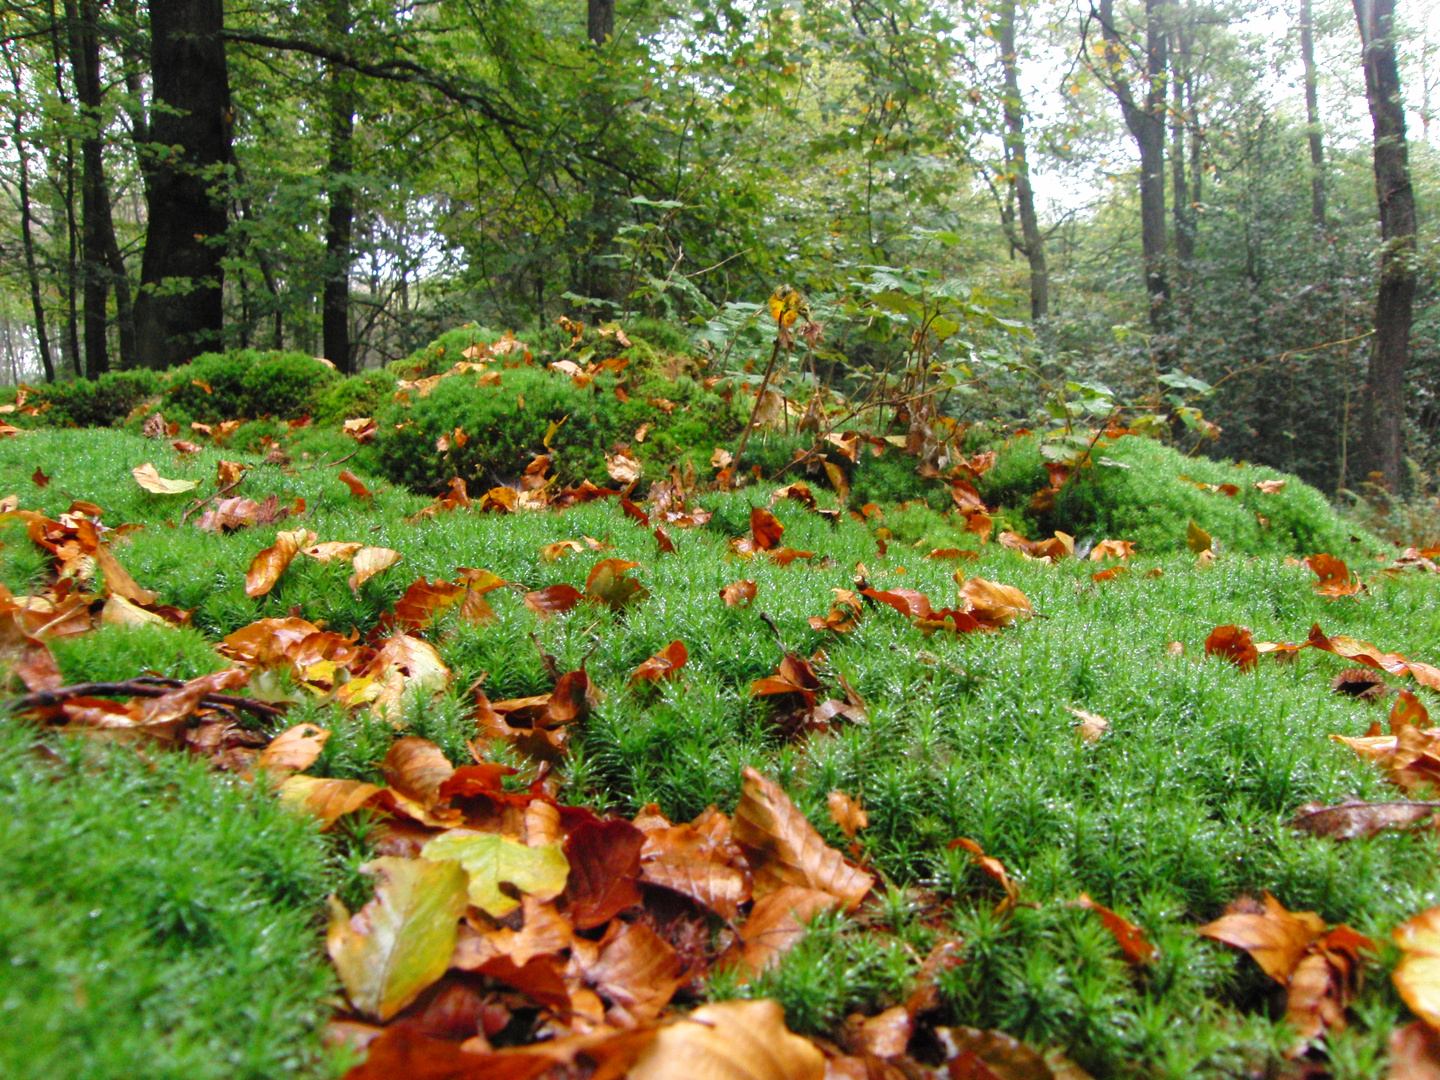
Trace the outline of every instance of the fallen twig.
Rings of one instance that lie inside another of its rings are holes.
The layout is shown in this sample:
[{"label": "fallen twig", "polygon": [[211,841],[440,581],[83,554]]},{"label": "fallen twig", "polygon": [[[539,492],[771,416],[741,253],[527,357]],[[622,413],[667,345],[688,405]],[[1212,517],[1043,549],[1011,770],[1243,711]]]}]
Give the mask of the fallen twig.
[{"label": "fallen twig", "polygon": [[[75,697],[88,696],[118,696],[125,695],[150,698],[158,698],[185,684],[181,680],[143,677],[126,681],[82,683],[24,695],[5,703],[3,707],[13,712],[17,712],[53,706]],[[283,715],[283,710],[273,705],[252,699],[216,693],[204,695],[198,705],[229,709],[236,709],[266,718],[274,718]]]}]

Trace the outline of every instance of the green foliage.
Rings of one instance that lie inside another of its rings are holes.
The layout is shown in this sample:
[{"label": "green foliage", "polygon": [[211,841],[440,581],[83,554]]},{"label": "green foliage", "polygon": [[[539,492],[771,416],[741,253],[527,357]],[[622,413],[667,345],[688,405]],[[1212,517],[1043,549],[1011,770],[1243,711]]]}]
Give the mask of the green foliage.
[{"label": "green foliage", "polygon": [[40,422],[57,426],[95,427],[111,426],[122,420],[133,410],[160,389],[161,379],[155,372],[144,369],[105,373],[95,380],[81,379],[44,385],[36,389],[30,403],[50,406],[41,415]]},{"label": "green foliage", "polygon": [[463,352],[474,344],[492,344],[503,336],[500,332],[471,323],[445,332],[429,344],[406,357],[389,365],[390,372],[398,378],[417,379],[441,373],[463,359]]},{"label": "green foliage", "polygon": [[[1042,529],[1060,529],[1077,536],[1129,538],[1144,550],[1159,553],[1184,550],[1187,524],[1192,519],[1216,539],[1220,549],[1250,554],[1281,553],[1303,557],[1323,551],[1345,558],[1379,553],[1384,545],[1364,529],[1346,522],[1318,491],[1297,478],[1269,468],[1230,464],[1205,458],[1186,458],[1174,449],[1148,439],[1128,435],[1094,454],[1094,467],[1083,470],[1062,488],[1052,513],[1035,516]],[[1253,486],[1261,480],[1282,480],[1286,487],[1271,495]],[[1233,485],[1239,490],[1232,496],[1196,484]]]},{"label": "green foliage", "polygon": [[131,750],[83,741],[42,740],[26,724],[0,724],[0,961],[7,975],[0,996],[0,1074],[22,1080],[68,1076],[120,1080],[142,1076],[178,1080],[256,1080],[316,1074],[323,1061],[319,1035],[334,987],[315,927],[315,914],[332,884],[326,854],[314,827],[279,807],[269,792],[237,783],[216,782],[202,764],[172,753],[137,756]]},{"label": "green foliage", "polygon": [[385,369],[375,369],[333,381],[319,390],[314,403],[313,415],[316,425],[334,426],[352,417],[374,416],[391,400],[397,379],[393,373]]},{"label": "green foliage", "polygon": [[334,371],[302,352],[261,352],[254,350],[238,350],[224,353],[207,353],[167,373],[166,401],[191,419],[206,423],[270,415],[278,419],[292,419],[311,411],[318,391],[337,378]]},{"label": "green foliage", "polygon": [[204,636],[192,628],[172,628],[149,625],[132,626],[108,625],[86,634],[56,638],[50,645],[66,683],[122,681],[147,673],[187,679],[221,669],[225,664]]},{"label": "green foliage", "polygon": [[271,416],[277,419],[293,419],[312,411],[318,395],[330,384],[339,380],[334,370],[306,354],[290,352],[267,355],[256,361],[244,375],[243,382],[247,403],[246,415],[252,417]]},{"label": "green foliage", "polygon": [[[628,403],[615,396],[616,377],[602,372],[587,387],[577,387],[569,377],[546,368],[522,367],[500,369],[500,384],[485,387],[474,373],[443,379],[428,396],[392,405],[382,414],[374,446],[379,467],[389,479],[418,491],[433,491],[456,475],[482,490],[500,482],[514,482],[536,455],[547,453],[544,441],[552,424],[558,424],[549,448],[555,473],[567,484],[587,478],[609,486],[604,455],[627,443],[653,480],[688,453],[698,469],[707,464],[711,445],[734,434],[739,422],[733,408],[689,377],[671,381],[655,376],[630,388]],[[663,398],[677,405],[669,415],[649,401]],[[643,443],[635,440],[634,432],[647,422],[652,425]],[[458,446],[451,433],[458,427],[469,437],[464,447]],[[450,439],[449,450],[441,452],[435,447],[442,435]]]}]

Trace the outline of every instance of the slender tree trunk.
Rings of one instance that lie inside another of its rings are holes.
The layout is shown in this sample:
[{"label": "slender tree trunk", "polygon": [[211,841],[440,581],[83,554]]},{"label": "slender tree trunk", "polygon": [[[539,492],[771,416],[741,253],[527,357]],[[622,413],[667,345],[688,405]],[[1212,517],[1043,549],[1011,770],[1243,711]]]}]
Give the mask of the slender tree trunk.
[{"label": "slender tree trunk", "polygon": [[212,192],[231,157],[232,115],[223,37],[222,0],[150,0],[151,62],[154,104],[150,125],[154,157],[147,199],[149,206],[140,298],[136,305],[137,341],[141,363],[151,367],[171,367],[223,342],[223,239],[227,226],[225,201]]},{"label": "slender tree trunk", "polygon": [[1120,104],[1126,124],[1136,142],[1140,158],[1141,237],[1144,272],[1152,328],[1159,332],[1168,328],[1170,291],[1166,271],[1167,242],[1164,165],[1166,136],[1165,119],[1167,101],[1166,80],[1168,45],[1165,22],[1173,0],[1146,0],[1146,86],[1143,101],[1137,100],[1123,66],[1121,40],[1113,18],[1113,0],[1101,0],[1099,14],[1105,43],[1104,58],[1108,71],[1107,82]]},{"label": "slender tree trunk", "polygon": [[[63,214],[66,224],[66,243],[65,300],[66,308],[65,333],[62,339],[62,353],[69,369],[78,377],[84,376],[79,340],[79,318],[78,295],[79,286],[78,229],[75,207],[75,163],[73,137],[66,135],[61,170],[63,181]],[[62,23],[51,0],[49,10],[54,82],[58,99],[68,108],[69,98],[65,85],[64,72],[66,53],[61,36]]]},{"label": "slender tree trunk", "polygon": [[1405,370],[1408,364],[1413,302],[1416,289],[1416,208],[1409,170],[1405,119],[1394,37],[1394,0],[1353,0],[1362,42],[1367,97],[1374,128],[1374,167],[1382,243],[1374,327],[1362,419],[1367,467],[1372,474],[1379,473],[1387,487],[1397,491],[1402,480]]},{"label": "slender tree trunk", "polygon": [[[326,275],[322,308],[322,352],[343,373],[349,373],[353,367],[350,333],[350,281],[352,265],[352,238],[354,211],[353,144],[355,109],[355,77],[353,72],[333,64],[329,73],[330,128],[327,179],[329,185],[326,242]],[[330,0],[328,16],[332,38],[339,47],[351,31],[350,0]]]},{"label": "slender tree trunk", "polygon": [[1326,203],[1325,166],[1318,98],[1318,84],[1314,50],[1312,5],[1310,0],[1300,0],[1300,38],[1303,67],[1307,122],[1307,132],[1311,165],[1312,222],[1322,230],[1326,227]]},{"label": "slender tree trunk", "polygon": [[1047,318],[1049,302],[1048,270],[1043,237],[1039,228],[1029,170],[1024,127],[1024,108],[1018,80],[1018,59],[1016,43],[1016,0],[1003,0],[998,10],[999,40],[1005,83],[1006,156],[1013,179],[1013,190],[1017,199],[1023,244],[1019,245],[1030,265],[1030,295],[1032,320],[1038,322]]},{"label": "slender tree trunk", "polygon": [[614,34],[615,0],[587,0],[587,29],[590,40],[597,46],[603,46],[609,38]]},{"label": "slender tree trunk", "polygon": [[29,157],[22,124],[23,89],[19,66],[8,47],[4,51],[14,97],[11,127],[18,167],[18,188],[22,244],[36,335],[37,348],[46,383],[54,383],[55,373],[48,335],[40,278],[34,244],[29,179]]},{"label": "slender tree trunk", "polygon": [[[1189,265],[1193,260],[1195,236],[1193,210],[1189,204],[1189,186],[1186,179],[1186,161],[1187,105],[1185,97],[1186,81],[1182,69],[1183,63],[1172,64],[1171,144],[1170,151],[1171,164],[1172,208],[1176,259],[1183,275],[1188,271]],[[1182,62],[1188,59],[1188,51],[1182,36],[1177,53]]]}]

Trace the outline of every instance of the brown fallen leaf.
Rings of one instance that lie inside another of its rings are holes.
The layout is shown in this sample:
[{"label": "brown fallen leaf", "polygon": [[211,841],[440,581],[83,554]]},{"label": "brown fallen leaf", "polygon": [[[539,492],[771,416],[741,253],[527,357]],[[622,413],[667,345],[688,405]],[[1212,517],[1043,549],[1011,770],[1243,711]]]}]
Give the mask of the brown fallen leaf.
[{"label": "brown fallen leaf", "polygon": [[754,543],[760,550],[770,550],[776,548],[779,544],[785,528],[770,511],[756,506],[751,512],[750,519],[751,532]]},{"label": "brown fallen leaf", "polygon": [[137,483],[145,490],[154,494],[167,495],[177,494],[192,490],[198,486],[198,481],[172,480],[161,477],[153,464],[148,462],[131,470]]},{"label": "brown fallen leaf", "polygon": [[305,529],[278,532],[274,544],[258,553],[253,559],[246,574],[246,594],[254,598],[268,594],[298,553],[304,548],[314,544],[317,538],[315,534]]},{"label": "brown fallen leaf", "polygon": [[1028,617],[1033,614],[1033,607],[1023,592],[1016,587],[974,578],[962,583],[959,594],[966,605],[966,612],[984,626],[993,628],[1007,626],[1019,619]]},{"label": "brown fallen leaf", "polygon": [[556,614],[562,614],[571,610],[584,598],[584,593],[569,584],[560,583],[526,593],[524,597],[524,605],[536,614],[546,617]]},{"label": "brown fallen leaf", "polygon": [[962,837],[954,839],[946,846],[950,849],[961,849],[967,851],[971,856],[973,863],[1000,885],[1005,895],[996,907],[996,913],[1002,913],[1013,908],[1019,901],[1019,886],[1013,881],[1001,860],[986,853],[979,843],[969,838]]},{"label": "brown fallen leaf", "polygon": [[1411,1011],[1433,1029],[1440,1030],[1440,907],[1432,907],[1416,915],[1394,930],[1393,936],[1403,955],[1391,976],[1396,988]]},{"label": "brown fallen leaf", "polygon": [[571,871],[565,888],[569,916],[577,929],[584,930],[603,925],[621,911],[640,903],[641,897],[636,882],[640,875],[640,858],[646,835],[629,822],[620,819],[602,820],[591,818],[570,829],[563,850]]},{"label": "brown fallen leaf", "polygon": [[755,581],[746,579],[736,582],[726,586],[719,591],[721,596],[727,606],[748,606],[754,599],[759,588]]},{"label": "brown fallen leaf", "polygon": [[674,948],[644,922],[625,923],[616,919],[601,942],[598,960],[584,971],[585,982],[610,1003],[605,1017],[618,1028],[632,1028],[658,1019],[685,978],[684,963]]},{"label": "brown fallen leaf", "polygon": [[1077,725],[1077,734],[1082,741],[1088,743],[1095,743],[1101,740],[1110,725],[1109,721],[1101,715],[1074,707],[1067,707],[1068,711],[1081,722]]},{"label": "brown fallen leaf", "polygon": [[694,1011],[688,1018],[662,1028],[626,1075],[629,1080],[825,1080],[825,1057],[810,1041],[788,1031],[781,1006],[770,999],[711,1003]]},{"label": "brown fallen leaf", "polygon": [[395,565],[402,559],[401,553],[393,549],[381,547],[362,547],[352,556],[352,565],[355,571],[348,580],[352,591],[357,591],[364,582]]},{"label": "brown fallen leaf", "polygon": [[283,804],[318,817],[322,823],[322,831],[329,829],[342,817],[368,804],[382,789],[376,785],[348,779],[318,778],[296,773],[288,778],[279,786],[278,793]]},{"label": "brown fallen leaf", "polygon": [[688,661],[688,651],[684,641],[673,641],[662,650],[656,653],[636,667],[630,674],[629,682],[659,681],[663,679],[673,679]]},{"label": "brown fallen leaf", "polygon": [[1243,671],[1253,669],[1258,661],[1259,654],[1248,628],[1230,624],[1216,627],[1207,637],[1205,647],[1207,655],[1217,655],[1228,659]]},{"label": "brown fallen leaf", "polygon": [[807,932],[807,926],[817,915],[838,910],[844,905],[839,898],[827,892],[793,885],[787,885],[758,899],[745,922],[739,929],[739,950],[730,954],[729,962],[737,966],[742,977],[748,979],[763,973],[803,940]]},{"label": "brown fallen leaf", "polygon": [[266,771],[276,778],[281,778],[309,767],[320,755],[331,732],[310,723],[303,723],[290,728],[276,736],[263,750],[256,762],[256,769]]},{"label": "brown fallen leaf", "polygon": [[1141,965],[1153,961],[1158,954],[1156,947],[1146,940],[1143,929],[1120,916],[1112,910],[1096,903],[1083,891],[1077,901],[1078,907],[1095,912],[1114,937],[1128,961],[1133,965]]},{"label": "brown fallen leaf", "polygon": [[1392,802],[1370,803],[1359,801],[1348,801],[1332,806],[1312,804],[1303,805],[1289,824],[1298,830],[1316,836],[1337,840],[1346,840],[1371,837],[1387,829],[1407,829],[1430,821],[1440,804],[1435,802]]},{"label": "brown fallen leaf", "polygon": [[842,901],[847,910],[855,908],[874,885],[873,877],[847,863],[841,853],[828,846],[781,788],[748,766],[743,773],[742,795],[735,810],[732,827],[735,840],[745,852],[753,871],[755,896],[760,897],[791,884],[828,893]]},{"label": "brown fallen leaf", "polygon": [[642,583],[628,576],[628,571],[639,567],[638,563],[617,558],[607,558],[596,563],[587,578],[585,589],[585,597],[604,604],[613,610],[618,611],[649,596],[649,591]]},{"label": "brown fallen leaf", "polygon": [[353,497],[364,500],[373,499],[373,493],[348,469],[340,472],[337,477],[338,481],[344,483],[350,490]]},{"label": "brown fallen leaf", "polygon": [[848,839],[854,839],[857,831],[868,826],[868,816],[859,801],[838,790],[833,790],[826,799],[831,819],[840,827]]},{"label": "brown fallen leaf", "polygon": [[1355,595],[1363,588],[1357,576],[1353,574],[1342,560],[1328,554],[1320,553],[1309,557],[1304,563],[1317,575],[1318,580],[1314,585],[1314,591],[1320,595],[1335,597]]},{"label": "brown fallen leaf", "polygon": [[1440,1080],[1440,1034],[1418,1019],[1392,1032],[1388,1042],[1390,1064],[1387,1080]]}]

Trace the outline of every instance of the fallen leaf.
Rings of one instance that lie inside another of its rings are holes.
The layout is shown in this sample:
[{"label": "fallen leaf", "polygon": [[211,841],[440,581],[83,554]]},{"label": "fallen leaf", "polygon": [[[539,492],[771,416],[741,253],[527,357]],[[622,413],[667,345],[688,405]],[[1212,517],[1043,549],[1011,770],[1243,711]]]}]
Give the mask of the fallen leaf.
[{"label": "fallen leaf", "polygon": [[1145,939],[1143,930],[1108,908],[1094,902],[1087,894],[1082,892],[1077,902],[1079,907],[1095,912],[1100,917],[1103,924],[1111,933],[1127,959],[1133,966],[1152,962],[1158,954],[1156,947]]},{"label": "fallen leaf", "polygon": [[1395,929],[1393,936],[1403,955],[1392,976],[1396,988],[1411,1011],[1433,1029],[1440,1030],[1440,907],[1432,907],[1416,915]]},{"label": "fallen leaf", "polygon": [[740,947],[735,960],[744,975],[753,976],[763,973],[803,940],[807,932],[807,924],[820,914],[835,911],[843,906],[843,901],[829,892],[792,885],[787,885],[758,899],[745,922],[739,929]]},{"label": "fallen leaf", "polygon": [[538,590],[527,592],[524,596],[524,603],[526,607],[543,617],[567,612],[574,608],[584,597],[584,593],[569,584],[560,583]]},{"label": "fallen leaf", "polygon": [[966,612],[985,626],[1001,627],[1033,614],[1033,608],[1027,597],[1018,588],[973,577],[961,586],[960,595],[966,604]]},{"label": "fallen leaf", "polygon": [[616,558],[609,558],[596,563],[587,578],[584,596],[602,603],[616,611],[623,610],[627,606],[648,597],[649,592],[642,583],[628,576],[626,571],[638,567],[638,563]]},{"label": "fallen leaf", "polygon": [[710,458],[710,463],[712,467],[719,469],[729,466],[733,463],[733,455],[727,450],[720,447],[715,447]]},{"label": "fallen leaf", "polygon": [[739,606],[747,606],[755,599],[758,589],[757,583],[753,580],[745,580],[738,581],[726,586],[720,590],[720,594],[726,605],[730,607]]},{"label": "fallen leaf", "polygon": [[732,825],[735,841],[744,849],[752,869],[757,897],[791,884],[828,893],[840,899],[848,910],[856,907],[873,886],[873,877],[847,863],[841,853],[828,846],[781,788],[749,766],[743,772],[742,794],[735,811]]},{"label": "fallen leaf", "polygon": [[430,840],[422,850],[422,858],[462,865],[468,876],[469,902],[496,918],[501,918],[519,907],[519,901],[502,890],[500,886],[506,884],[539,900],[552,900],[564,891],[570,866],[559,845],[527,846],[502,835],[453,828]]},{"label": "fallen leaf", "polygon": [[381,547],[362,547],[352,556],[352,565],[355,571],[348,580],[352,591],[357,591],[364,582],[395,565],[402,559],[401,553],[393,549]]},{"label": "fallen leaf", "polygon": [[791,1033],[785,1025],[783,1009],[776,1001],[765,999],[708,1004],[694,1011],[688,1018],[662,1028],[626,1075],[629,1080],[825,1080],[825,1058],[808,1040]]},{"label": "fallen leaf", "polygon": [[1305,805],[1289,823],[1292,827],[1315,836],[1336,840],[1346,840],[1371,837],[1387,829],[1406,829],[1428,822],[1440,807],[1440,803],[1408,802],[1391,802],[1369,803],[1361,801],[1348,801],[1333,806]]},{"label": "fallen leaf", "polygon": [[625,923],[617,921],[602,943],[597,961],[585,970],[585,981],[612,1004],[605,1016],[618,1027],[629,1028],[656,1020],[685,980],[684,964],[676,950],[644,922]]},{"label": "fallen leaf", "polygon": [[1387,1080],[1440,1080],[1440,1034],[1421,1021],[1414,1021],[1391,1032],[1388,1044],[1390,1064]]},{"label": "fallen leaf", "polygon": [[1009,875],[1001,860],[986,853],[981,845],[972,839],[961,837],[953,840],[946,846],[950,849],[962,849],[970,854],[973,863],[1000,885],[1004,893],[1004,897],[996,907],[997,913],[1002,913],[1011,909],[1018,903],[1020,892],[1018,886]]},{"label": "fallen leaf", "polygon": [[153,605],[159,600],[159,594],[140,587],[117,560],[108,544],[98,544],[93,553],[95,563],[104,575],[104,582],[106,589],[111,595],[120,597],[142,607]]},{"label": "fallen leaf", "polygon": [[760,550],[771,550],[779,544],[785,528],[770,511],[758,506],[751,509],[750,522],[751,533],[755,544]]},{"label": "fallen leaf", "polygon": [[268,771],[272,776],[283,777],[309,767],[319,756],[331,732],[310,723],[303,723],[294,726],[276,736],[263,750],[256,762],[256,769]]},{"label": "fallen leaf", "polygon": [[41,467],[37,466],[31,478],[33,484],[37,487],[41,489],[48,487],[51,480],[50,476],[46,475]]},{"label": "fallen leaf", "polygon": [[629,678],[630,683],[674,678],[685,665],[688,659],[688,651],[684,641],[673,641],[662,650],[653,655],[634,669]]},{"label": "fallen leaf", "polygon": [[1088,743],[1096,743],[1102,738],[1109,727],[1109,721],[1101,715],[1074,707],[1067,707],[1069,712],[1081,722],[1077,726],[1077,733],[1082,741]]},{"label": "fallen leaf", "polygon": [[1190,551],[1199,554],[1209,551],[1213,551],[1213,540],[1210,534],[1201,528],[1192,518],[1187,527],[1186,543]]},{"label": "fallen leaf", "polygon": [[564,853],[570,867],[569,881],[565,888],[570,918],[578,930],[586,930],[604,924],[621,911],[640,903],[641,896],[636,885],[640,872],[640,859],[645,840],[645,834],[629,822],[619,819],[599,820],[592,817],[572,828],[564,844]]},{"label": "fallen leaf", "polygon": [[177,494],[192,490],[198,486],[198,481],[172,480],[161,477],[152,463],[148,462],[132,470],[132,474],[137,483],[145,490],[156,494],[169,495]]},{"label": "fallen leaf", "polygon": [[1290,912],[1266,891],[1262,908],[1252,901],[1231,904],[1222,917],[1200,928],[1197,933],[1247,951],[1271,978],[1285,986],[1308,948],[1325,933],[1325,922],[1315,912]]},{"label": "fallen leaf", "polygon": [[1286,486],[1286,481],[1282,480],[1264,480],[1254,482],[1253,486],[1262,493],[1273,494],[1280,492]]},{"label": "fallen leaf", "polygon": [[282,803],[320,818],[323,830],[329,829],[342,817],[368,804],[382,789],[375,785],[348,779],[319,778],[300,774],[289,776],[280,786],[278,792]]},{"label": "fallen leaf", "polygon": [[1230,624],[1216,627],[1206,638],[1205,647],[1206,655],[1218,655],[1230,660],[1243,671],[1253,669],[1257,663],[1259,654],[1248,628]]},{"label": "fallen leaf", "polygon": [[351,472],[347,469],[340,472],[336,479],[345,484],[350,490],[353,497],[365,500],[373,498],[373,493]]},{"label": "fallen leaf", "polygon": [[1107,558],[1128,559],[1134,555],[1134,546],[1132,542],[1123,540],[1108,539],[1099,542],[1092,549],[1089,557],[1091,561],[1100,561]]},{"label": "fallen leaf", "polygon": [[466,874],[455,862],[381,857],[362,865],[361,871],[377,875],[375,897],[353,916],[337,898],[331,897],[327,948],[350,1000],[358,1013],[383,1021],[390,1019],[445,973],[455,946],[459,920],[466,906]]},{"label": "fallen leaf", "polygon": [[1348,596],[1358,593],[1363,587],[1356,576],[1351,572],[1343,561],[1330,555],[1322,553],[1308,557],[1304,562],[1317,576],[1319,580],[1314,585],[1314,590],[1317,594],[1334,597]]},{"label": "fallen leaf", "polygon": [[868,815],[857,800],[838,790],[833,790],[827,798],[827,805],[831,819],[849,839],[854,839],[857,831],[868,826]]},{"label": "fallen leaf", "polygon": [[607,473],[619,483],[626,484],[635,483],[640,479],[641,471],[641,465],[631,452],[628,447],[621,447],[615,454],[605,454]]},{"label": "fallen leaf", "polygon": [[304,529],[289,531],[281,531],[277,533],[274,544],[258,553],[253,559],[246,574],[246,595],[259,598],[269,593],[285,570],[302,548],[310,546],[317,539],[314,533]]}]

